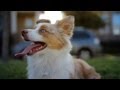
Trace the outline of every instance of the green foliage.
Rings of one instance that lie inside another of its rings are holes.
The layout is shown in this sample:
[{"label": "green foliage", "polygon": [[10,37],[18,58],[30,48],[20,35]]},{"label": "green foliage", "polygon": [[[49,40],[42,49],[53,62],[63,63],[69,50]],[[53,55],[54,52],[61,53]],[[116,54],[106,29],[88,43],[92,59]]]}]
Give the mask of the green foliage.
[{"label": "green foliage", "polygon": [[71,15],[75,16],[75,25],[78,26],[82,26],[86,28],[97,29],[105,26],[105,23],[104,22],[98,14],[94,12],[88,11],[64,11],[65,15]]},{"label": "green foliage", "polygon": [[26,62],[24,61],[12,60],[7,63],[0,62],[0,79],[25,79],[26,77]]},{"label": "green foliage", "polygon": [[120,57],[116,57],[108,56],[106,57],[102,57],[89,60],[88,61],[89,64],[93,66],[94,66],[98,73],[99,71],[100,75],[101,73],[102,79],[120,79]]},{"label": "green foliage", "polygon": [[[104,56],[106,57],[99,57],[88,60],[87,61],[88,63],[94,67],[95,67],[96,71],[101,74],[103,80],[104,79],[120,79],[120,57],[108,56]],[[15,60],[10,60],[8,63],[4,63],[0,62],[0,79],[26,79],[27,74],[26,73],[26,62],[24,61]]]}]

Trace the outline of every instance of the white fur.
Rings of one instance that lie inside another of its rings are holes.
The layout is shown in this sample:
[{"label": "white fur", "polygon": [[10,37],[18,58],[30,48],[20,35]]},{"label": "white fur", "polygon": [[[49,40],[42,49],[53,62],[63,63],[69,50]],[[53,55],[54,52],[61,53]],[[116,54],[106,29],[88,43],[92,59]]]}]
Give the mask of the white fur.
[{"label": "white fur", "polygon": [[34,41],[43,41],[43,39],[42,35],[39,34],[38,30],[26,29],[28,31],[27,38],[28,36],[29,40]]},{"label": "white fur", "polygon": [[31,79],[69,79],[71,74],[75,73],[74,72],[74,66],[72,57],[69,53],[70,49],[71,49],[71,45],[68,46],[63,49],[59,51],[55,50],[52,50],[47,48],[43,51],[46,53],[40,54],[42,52],[39,52],[33,55],[34,56],[29,56],[27,57],[28,61],[28,68],[27,66],[28,72],[28,78]]},{"label": "white fur", "polygon": [[[55,49],[52,49],[48,48],[48,47],[41,51],[36,53],[35,54],[31,56],[27,56],[28,68],[27,66],[28,74],[28,78],[31,79],[70,79],[71,76],[74,72],[74,62],[72,56],[70,55],[70,51],[72,47],[69,39],[68,36],[64,35],[65,40],[66,38],[67,44],[65,47],[59,50]],[[45,23],[39,24],[38,24],[36,28],[33,30],[28,30],[28,34],[27,35],[29,39],[29,40],[34,41],[44,41],[43,38],[43,36],[38,33],[40,32],[38,32],[42,24],[46,24],[48,27],[49,29],[49,24]],[[60,32],[58,31],[57,30],[57,29],[55,25],[53,25],[50,30],[51,33],[55,33],[56,36],[58,34],[55,32]]]}]

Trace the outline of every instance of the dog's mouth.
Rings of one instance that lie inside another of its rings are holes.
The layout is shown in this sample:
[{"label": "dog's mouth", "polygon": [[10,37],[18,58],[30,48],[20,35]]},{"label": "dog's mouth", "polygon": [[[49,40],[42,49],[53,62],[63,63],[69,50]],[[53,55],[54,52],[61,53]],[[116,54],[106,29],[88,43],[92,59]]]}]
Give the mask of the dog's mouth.
[{"label": "dog's mouth", "polygon": [[24,50],[19,53],[15,54],[16,57],[21,57],[26,55],[30,55],[28,56],[35,54],[35,53],[44,49],[47,47],[47,44],[43,42],[34,42],[32,43],[25,48]]}]

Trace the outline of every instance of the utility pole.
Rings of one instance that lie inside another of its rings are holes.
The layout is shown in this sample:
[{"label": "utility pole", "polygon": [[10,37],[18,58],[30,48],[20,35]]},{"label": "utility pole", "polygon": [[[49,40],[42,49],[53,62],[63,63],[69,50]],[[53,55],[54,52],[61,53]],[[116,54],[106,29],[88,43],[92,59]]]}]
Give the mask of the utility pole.
[{"label": "utility pole", "polygon": [[110,35],[113,35],[113,26],[112,22],[113,24],[112,19],[112,14],[113,12],[112,11],[108,11],[109,16],[108,14],[109,18],[109,25],[110,31]]},{"label": "utility pole", "polygon": [[9,43],[9,39],[10,25],[10,11],[2,11],[3,19],[3,36],[2,40],[3,38],[2,43],[2,60],[4,61],[8,61],[9,57],[9,50],[10,52]]}]

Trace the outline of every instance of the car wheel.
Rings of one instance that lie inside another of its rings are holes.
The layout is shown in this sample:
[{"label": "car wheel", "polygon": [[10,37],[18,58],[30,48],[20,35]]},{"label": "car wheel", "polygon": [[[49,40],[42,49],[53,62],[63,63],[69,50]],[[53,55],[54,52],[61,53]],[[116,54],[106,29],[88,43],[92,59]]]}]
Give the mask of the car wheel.
[{"label": "car wheel", "polygon": [[88,50],[81,50],[79,53],[78,57],[82,59],[87,60],[91,58],[92,56],[90,51]]}]

